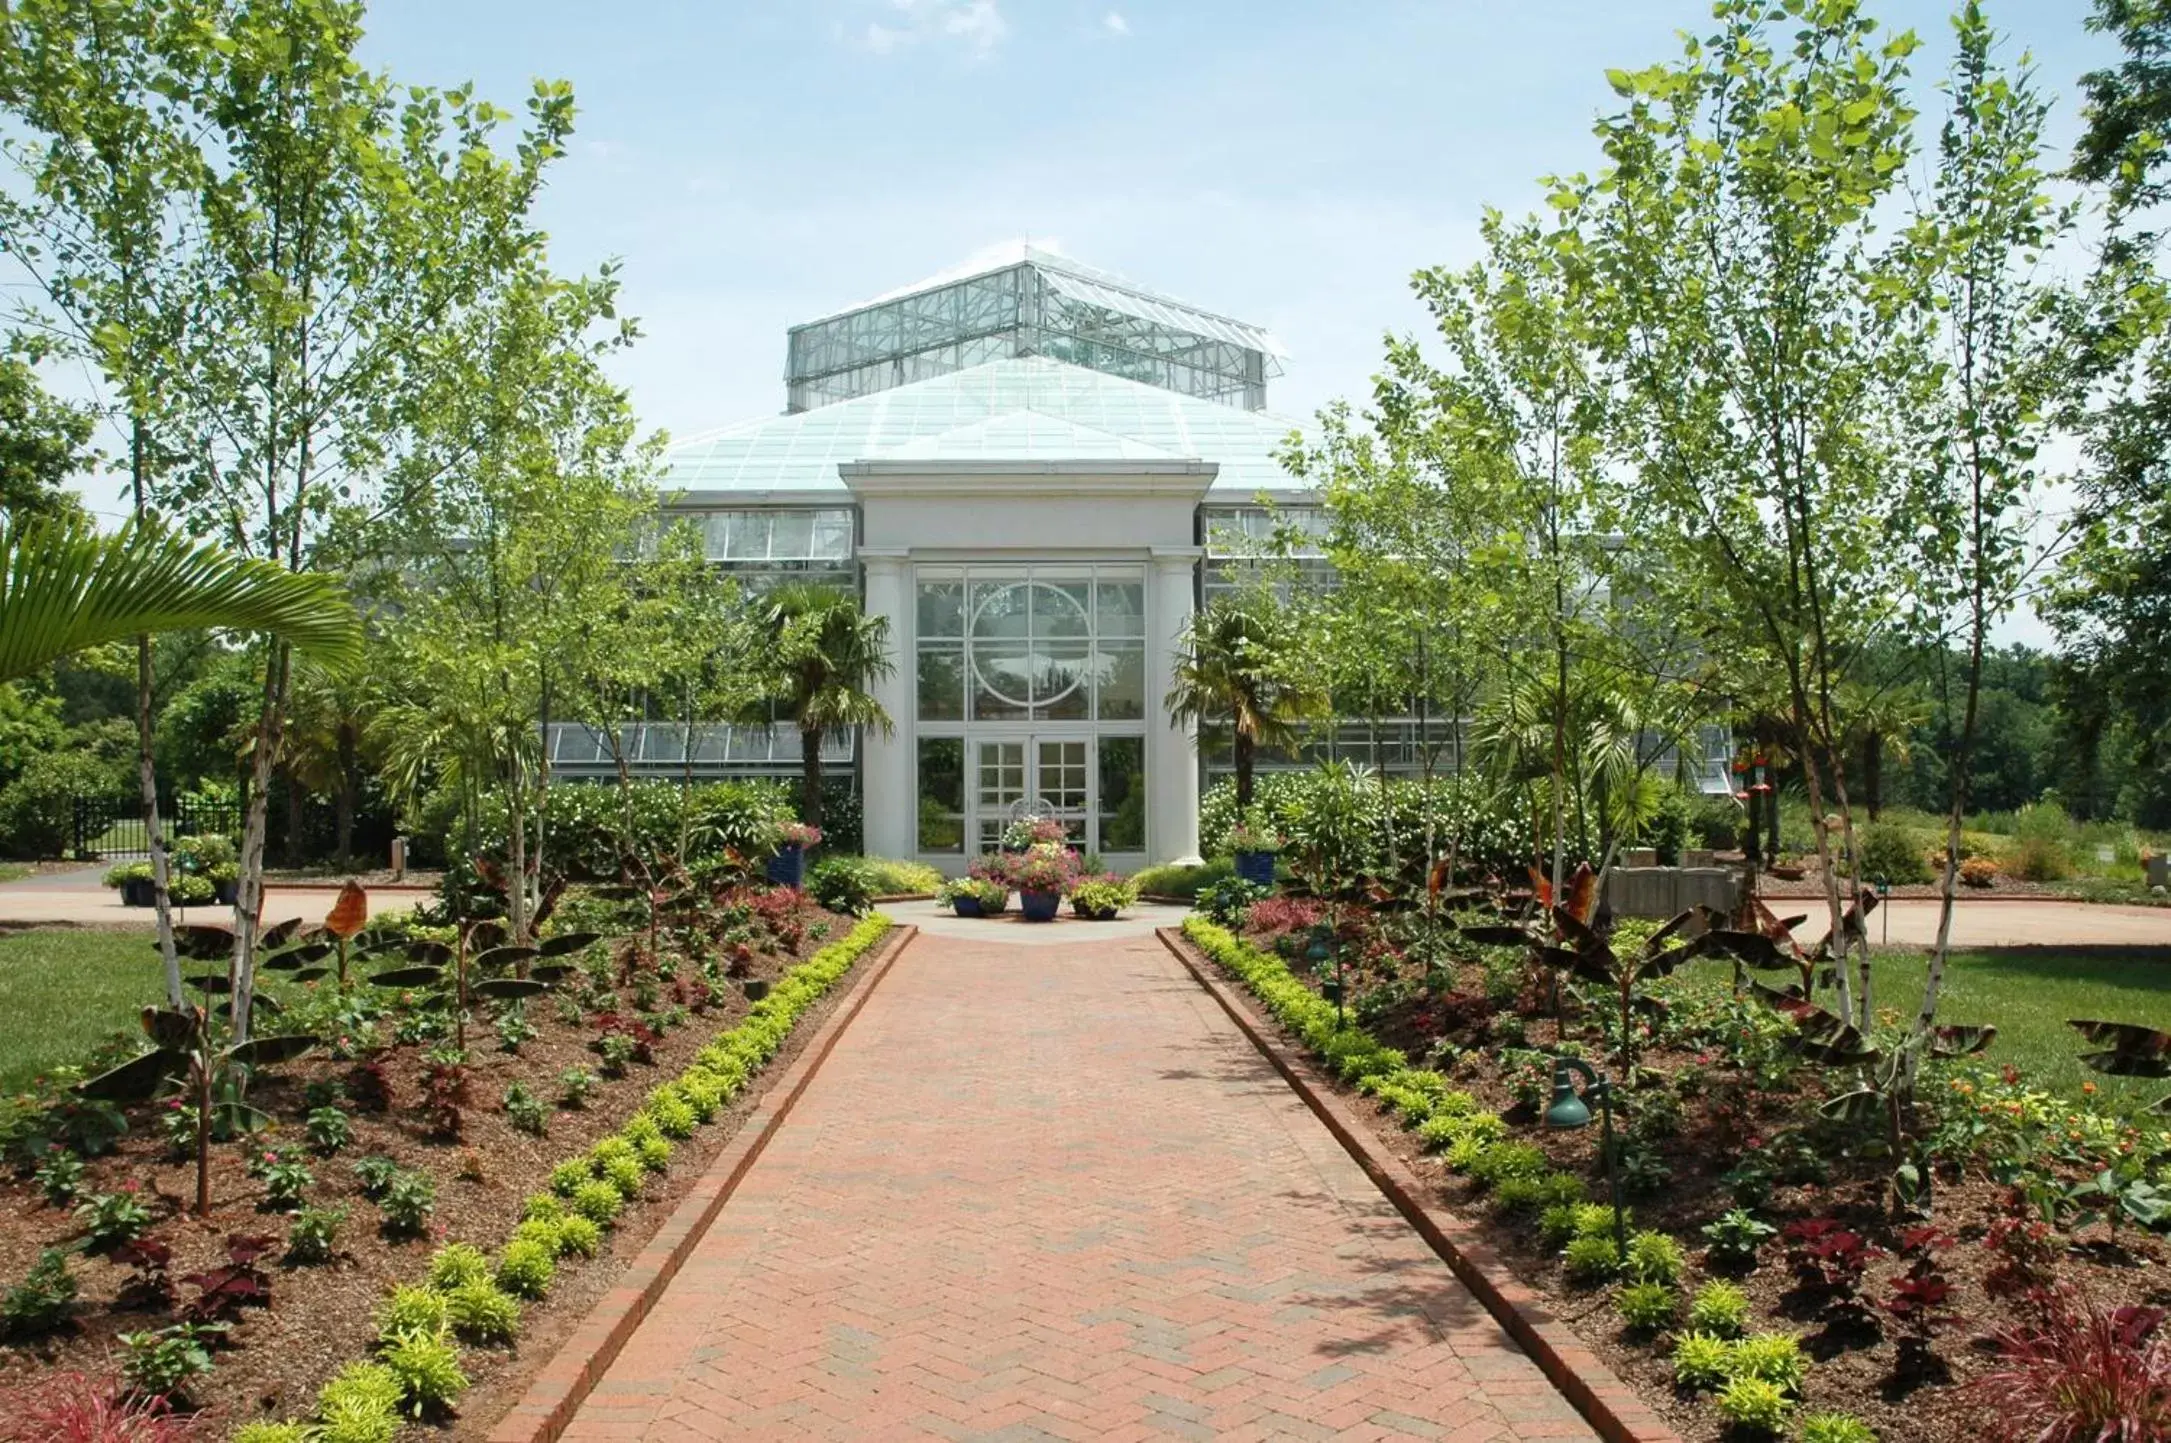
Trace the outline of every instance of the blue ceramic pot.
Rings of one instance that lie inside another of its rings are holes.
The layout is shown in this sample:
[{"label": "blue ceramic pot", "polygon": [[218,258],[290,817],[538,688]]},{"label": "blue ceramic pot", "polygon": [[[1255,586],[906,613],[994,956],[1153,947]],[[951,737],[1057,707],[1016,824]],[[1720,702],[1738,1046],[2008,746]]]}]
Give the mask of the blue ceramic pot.
[{"label": "blue ceramic pot", "polygon": [[806,861],[803,847],[796,844],[782,846],[769,860],[766,869],[767,879],[773,884],[797,888],[803,886]]},{"label": "blue ceramic pot", "polygon": [[955,898],[952,903],[955,916],[962,917],[977,918],[986,915],[978,897],[962,895]]},{"label": "blue ceramic pot", "polygon": [[1027,890],[1020,893],[1020,907],[1024,920],[1031,922],[1045,922],[1054,920],[1061,902],[1061,894],[1057,892]]},{"label": "blue ceramic pot", "polygon": [[1262,887],[1272,887],[1275,882],[1276,854],[1272,852],[1254,851],[1238,851],[1233,855],[1237,877],[1247,882]]}]

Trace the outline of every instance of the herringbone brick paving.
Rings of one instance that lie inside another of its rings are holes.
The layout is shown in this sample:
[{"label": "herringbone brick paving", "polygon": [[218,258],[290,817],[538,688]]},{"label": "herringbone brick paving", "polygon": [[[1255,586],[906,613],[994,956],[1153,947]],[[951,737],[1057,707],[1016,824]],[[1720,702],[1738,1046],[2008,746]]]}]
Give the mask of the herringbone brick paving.
[{"label": "herringbone brick paving", "polygon": [[903,955],[564,1436],[573,1443],[764,1438],[1133,1439],[1591,1439],[1591,1432],[1212,1003],[1151,937],[1097,938],[1080,926],[1078,946],[1025,948],[929,936]]}]

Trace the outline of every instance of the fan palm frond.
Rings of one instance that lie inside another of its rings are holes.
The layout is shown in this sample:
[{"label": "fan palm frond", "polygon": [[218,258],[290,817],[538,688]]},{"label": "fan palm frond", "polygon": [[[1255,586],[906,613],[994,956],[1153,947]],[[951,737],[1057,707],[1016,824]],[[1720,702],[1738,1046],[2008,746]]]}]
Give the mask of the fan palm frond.
[{"label": "fan palm frond", "polygon": [[296,573],[173,533],[154,523],[132,523],[103,535],[81,520],[31,520],[0,532],[0,682],[24,676],[71,652],[148,632],[211,628],[272,632],[327,665],[350,665],[360,654],[361,634],[357,614],[331,577]]}]

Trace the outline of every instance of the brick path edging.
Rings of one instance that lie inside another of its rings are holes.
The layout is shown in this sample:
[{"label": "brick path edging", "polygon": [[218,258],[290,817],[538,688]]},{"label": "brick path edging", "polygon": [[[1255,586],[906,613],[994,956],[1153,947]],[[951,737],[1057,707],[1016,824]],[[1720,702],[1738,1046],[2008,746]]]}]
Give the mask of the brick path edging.
[{"label": "brick path edging", "polygon": [[530,1382],[520,1401],[491,1430],[488,1443],[556,1443],[596,1384],[603,1377],[793,1109],[802,1094],[895,960],[917,935],[917,927],[899,923],[871,959],[860,965],[847,993],[781,1076],[774,1080],[739,1129],[633,1261],[622,1279],[597,1303],[588,1317]]},{"label": "brick path edging", "polygon": [[1425,1187],[1401,1161],[1379,1144],[1368,1125],[1351,1111],[1310,1058],[1286,1045],[1279,1032],[1174,928],[1158,928],[1155,934],[1284,1078],[1425,1241],[1607,1443],[1683,1443],[1679,1436],[1546,1307],[1539,1295],[1518,1281],[1471,1224],[1427,1200]]}]

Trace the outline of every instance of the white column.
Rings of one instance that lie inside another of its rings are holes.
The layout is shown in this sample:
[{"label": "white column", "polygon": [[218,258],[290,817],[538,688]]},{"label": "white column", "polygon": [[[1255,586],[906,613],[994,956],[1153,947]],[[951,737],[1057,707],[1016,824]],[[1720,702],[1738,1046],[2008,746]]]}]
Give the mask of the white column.
[{"label": "white column", "polygon": [[861,786],[864,808],[864,850],[867,855],[898,858],[913,856],[917,846],[911,758],[914,744],[914,621],[904,552],[862,552],[866,612],[887,618],[895,670],[874,685],[871,692],[895,724],[895,733],[885,736],[879,727],[863,728],[860,741]]},{"label": "white column", "polygon": [[1160,863],[1198,860],[1198,756],[1192,728],[1169,720],[1165,700],[1174,682],[1179,640],[1194,611],[1195,576],[1200,554],[1197,548],[1155,548],[1152,555],[1148,605],[1147,781],[1148,785],[1147,838],[1150,859]]}]

